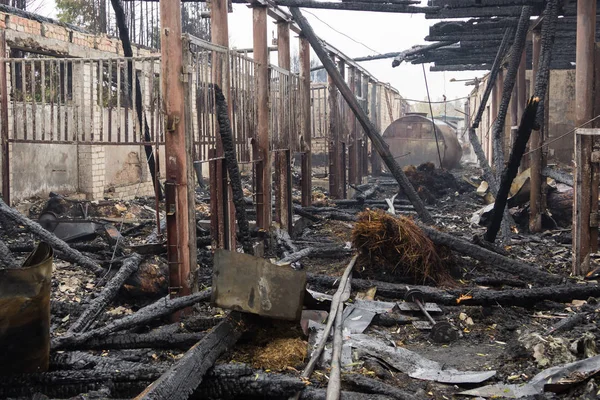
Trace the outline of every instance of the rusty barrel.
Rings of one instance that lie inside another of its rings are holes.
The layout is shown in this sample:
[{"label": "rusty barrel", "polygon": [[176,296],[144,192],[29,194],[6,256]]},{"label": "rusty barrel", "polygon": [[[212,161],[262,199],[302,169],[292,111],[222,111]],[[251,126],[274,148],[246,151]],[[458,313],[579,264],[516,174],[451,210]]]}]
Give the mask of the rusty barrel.
[{"label": "rusty barrel", "polygon": [[[430,162],[439,167],[441,158],[443,168],[448,169],[456,168],[459,164],[462,156],[462,149],[458,140],[456,130],[442,121],[435,120],[436,131],[434,131],[431,119],[419,114],[415,113],[401,117],[390,124],[383,134],[383,139],[389,146],[391,152],[400,166],[419,165],[426,162]],[[440,153],[438,156],[438,144]]]},{"label": "rusty barrel", "polygon": [[20,373],[42,372],[48,370],[50,346],[50,302],[53,250],[48,244],[41,242],[29,256],[21,267],[14,268],[0,269],[0,375]]}]

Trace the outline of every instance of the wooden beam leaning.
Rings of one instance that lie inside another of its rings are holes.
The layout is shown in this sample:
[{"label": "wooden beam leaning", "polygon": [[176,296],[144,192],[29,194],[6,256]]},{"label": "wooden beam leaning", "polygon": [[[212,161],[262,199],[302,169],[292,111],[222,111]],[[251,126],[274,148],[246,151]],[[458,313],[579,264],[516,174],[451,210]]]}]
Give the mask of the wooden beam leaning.
[{"label": "wooden beam leaning", "polygon": [[389,148],[368,118],[366,114],[359,105],[356,99],[346,84],[311,27],[300,11],[297,7],[289,7],[294,19],[300,27],[315,52],[325,67],[328,73],[353,112],[358,119],[373,145],[398,183],[400,187],[406,195],[422,220],[426,223],[432,225],[434,224],[434,220],[419,197],[406,176],[390,152]]},{"label": "wooden beam leaning", "polygon": [[[575,183],[573,215],[573,273],[579,275],[587,273],[590,269],[589,256],[591,249],[591,193],[592,172],[590,162],[594,138],[590,136],[582,136],[581,141],[581,149],[580,154],[576,154],[577,160],[574,179]],[[577,36],[576,59],[576,126],[582,126],[593,117],[593,94],[594,62],[594,48],[596,20],[596,0],[580,0],[577,4]]]},{"label": "wooden beam leaning", "polygon": [[510,59],[502,89],[500,102],[498,106],[498,116],[493,126],[494,160],[494,165],[496,169],[496,176],[499,178],[504,168],[504,140],[505,122],[509,104],[517,76],[521,58],[524,49],[532,11],[532,7],[528,6],[524,6],[522,10],[518,25],[515,33],[515,37],[512,45]]}]

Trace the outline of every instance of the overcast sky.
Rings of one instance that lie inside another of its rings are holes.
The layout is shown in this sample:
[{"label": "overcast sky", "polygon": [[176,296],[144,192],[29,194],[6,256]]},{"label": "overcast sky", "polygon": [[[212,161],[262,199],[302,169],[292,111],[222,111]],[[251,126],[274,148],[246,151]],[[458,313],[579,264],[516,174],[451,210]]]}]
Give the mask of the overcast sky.
[{"label": "overcast sky", "polygon": [[[427,44],[423,39],[428,33],[429,26],[438,21],[425,19],[424,15],[309,9],[301,9],[317,34],[350,57],[356,57],[405,50],[415,45]],[[380,81],[391,83],[405,98],[423,100],[426,96],[425,84],[421,65],[403,64],[395,68],[391,67],[392,59],[360,63]],[[440,100],[445,93],[448,100],[468,95],[472,87],[465,86],[463,82],[450,82],[451,78],[464,79],[482,75],[486,72],[480,71],[452,72],[430,72],[428,63],[426,70],[432,100]],[[244,4],[233,4],[234,13],[229,14],[230,46],[240,48],[252,48],[252,11]],[[44,3],[39,12],[49,17],[55,17],[54,0],[36,0]],[[276,33],[277,29],[273,20],[269,19],[268,32],[269,42]],[[292,41],[292,53],[297,52],[298,41],[295,36]],[[343,32],[362,45],[335,31]]]}]

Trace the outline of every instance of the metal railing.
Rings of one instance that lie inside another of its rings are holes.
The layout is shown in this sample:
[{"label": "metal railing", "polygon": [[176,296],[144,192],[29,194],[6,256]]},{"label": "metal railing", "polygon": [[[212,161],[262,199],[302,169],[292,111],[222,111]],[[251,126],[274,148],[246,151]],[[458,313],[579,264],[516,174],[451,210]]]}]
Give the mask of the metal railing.
[{"label": "metal railing", "polygon": [[[8,140],[14,143],[94,144],[110,145],[123,144],[138,144],[164,142],[160,109],[160,57],[140,57],[128,58],[119,57],[96,59],[46,58],[3,59],[8,74],[0,79],[7,79],[8,93]],[[142,121],[141,125],[135,108],[136,101],[141,104]],[[139,84],[139,93],[135,90],[136,80]],[[147,126],[149,141],[144,135]],[[131,91],[130,82],[134,85]]]}]

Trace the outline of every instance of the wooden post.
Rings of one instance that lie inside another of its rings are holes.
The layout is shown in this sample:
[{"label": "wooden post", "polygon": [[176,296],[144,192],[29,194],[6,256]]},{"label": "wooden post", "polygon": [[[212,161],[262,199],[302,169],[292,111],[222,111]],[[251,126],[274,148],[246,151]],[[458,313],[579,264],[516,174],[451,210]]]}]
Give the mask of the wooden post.
[{"label": "wooden post", "polygon": [[[516,113],[517,125],[524,111],[527,99],[527,93],[526,70],[526,50],[524,50],[521,59],[517,76],[516,89],[517,87],[517,97],[516,101],[517,105]],[[521,172],[528,167],[528,157],[524,157],[521,161],[520,173]],[[530,147],[528,143],[528,150]]]},{"label": "wooden post", "polygon": [[[371,121],[375,126],[377,130],[381,132],[379,117],[380,113],[379,108],[380,104],[378,100],[378,92],[377,88],[378,86],[376,82],[372,82],[370,94],[370,101]],[[381,166],[380,159],[376,151],[371,151],[371,168],[373,176],[380,176],[381,172]]]},{"label": "wooden post", "polygon": [[[211,223],[214,228],[212,232],[213,238],[213,245],[217,248],[235,249],[236,237],[235,210],[232,200],[232,194],[225,163],[223,159],[223,149],[220,136],[216,135],[216,160],[213,168],[209,169],[209,173],[215,173],[216,177],[210,179],[216,183],[215,189],[211,188]],[[228,16],[228,5],[226,0],[214,0],[211,4],[211,42],[220,46],[229,47]],[[226,69],[228,65],[227,54],[213,50],[212,55],[212,80],[220,86],[228,103],[229,115],[231,120],[231,110],[229,103],[231,96],[229,73]]]},{"label": "wooden post", "polygon": [[[347,165],[347,157],[346,153],[348,144],[349,136],[348,126],[346,120],[348,112],[348,108],[347,104],[343,98],[340,98],[340,117],[339,115],[340,127],[341,153],[340,177],[340,181],[342,188],[342,197],[347,198],[347,182],[348,184],[347,174],[348,170]],[[338,63],[338,70],[342,79],[345,80],[346,74],[346,64],[341,58]],[[328,76],[332,77],[329,73]],[[334,84],[333,78],[331,78]]]},{"label": "wooden post", "polygon": [[[357,184],[357,166],[358,162],[357,157],[357,136],[356,117],[352,112],[347,113],[348,139],[347,143],[348,149],[348,159],[349,175],[348,181],[352,184]],[[356,71],[355,67],[349,66],[348,69],[348,85],[353,95],[356,96]]]},{"label": "wooden post", "polygon": [[500,68],[495,85],[494,95],[493,102],[493,113],[489,131],[488,136],[488,150],[489,148],[488,158],[490,165],[493,168],[497,178],[497,181],[499,181],[499,170],[502,170],[503,166],[498,166],[494,164],[494,153],[495,155],[494,146],[493,127],[497,118],[498,118],[504,83],[504,72],[503,68]]},{"label": "wooden post", "polygon": [[[280,96],[281,100],[281,111],[279,116],[281,131],[280,143],[278,145],[278,151],[274,154],[277,171],[275,175],[276,189],[277,214],[276,218],[281,227],[291,233],[293,227],[292,210],[292,187],[290,178],[291,176],[291,159],[289,154],[281,149],[289,149],[291,141],[291,131],[289,123],[289,115],[283,111],[285,102],[290,102],[288,96]],[[277,22],[278,32],[277,42],[278,54],[278,66],[290,72],[291,57],[290,59],[290,22]],[[280,87],[280,90],[285,90],[285,88]]]},{"label": "wooden post", "polygon": [[[8,125],[9,121],[8,108],[8,94],[7,75],[6,64],[3,60],[0,64],[0,141],[2,156],[2,197],[5,203],[10,206],[10,171],[9,132]],[[5,30],[0,31],[0,58],[5,59],[7,54],[6,43]]]},{"label": "wooden post", "polygon": [[[365,133],[363,129],[361,129],[360,141],[361,145],[360,164],[361,166],[360,171],[361,183],[363,178],[368,175],[368,168],[369,164],[368,159],[368,141]],[[363,88],[361,93],[362,93],[363,100],[365,112],[370,116],[369,97],[369,76],[364,73],[362,80],[362,84]]]},{"label": "wooden post", "polygon": [[190,283],[194,281],[194,275],[196,267],[195,234],[195,223],[190,227],[191,213],[195,220],[194,203],[190,204],[190,191],[193,191],[193,185],[188,185],[191,166],[191,151],[190,142],[186,137],[183,73],[183,56],[181,22],[181,10],[179,0],[160,0],[161,30],[162,87],[165,116],[166,192],[167,246],[167,254],[169,269],[169,286],[171,296],[184,296],[190,294],[192,289]]},{"label": "wooden post", "polygon": [[[339,100],[338,91],[329,74],[328,75],[328,92],[329,120],[328,126],[330,142],[329,161],[330,168],[329,173],[329,180],[330,194],[332,198],[337,199],[343,198],[343,193],[341,185],[341,175],[340,171],[341,163],[341,142],[340,138],[341,122],[339,116]],[[330,53],[330,57],[335,61],[335,54]]]},{"label": "wooden post", "polygon": [[304,208],[312,205],[312,159],[311,136],[311,115],[310,92],[310,45],[305,36],[300,35],[299,39],[300,43],[299,57],[300,61],[300,96],[302,104],[301,107],[301,134],[303,138],[303,147],[301,173],[302,184],[301,203]]},{"label": "wooden post", "polygon": [[[576,155],[576,160],[573,217],[573,274],[578,275],[586,274],[590,270],[591,234],[591,224],[596,231],[598,224],[597,214],[591,219],[592,172],[591,161],[593,142],[593,136],[581,136],[580,150]],[[575,89],[576,109],[576,126],[582,126],[593,117],[594,69],[594,51],[596,20],[596,0],[579,0],[577,4],[576,65]]]},{"label": "wooden post", "polygon": [[267,6],[253,5],[253,52],[254,60],[258,64],[255,71],[256,77],[257,125],[258,159],[261,161],[256,164],[256,187],[257,209],[257,224],[260,229],[270,230],[272,216],[271,189],[271,169],[269,123],[269,63],[267,43]]},{"label": "wooden post", "polygon": [[[542,177],[541,173],[542,167],[542,152],[539,148],[543,142],[541,130],[537,129],[532,132],[530,140],[530,147],[533,151],[530,154],[530,183],[531,187],[530,192],[530,208],[529,229],[533,232],[540,232],[542,228],[542,224],[541,209],[542,205],[541,201],[542,191]],[[541,52],[541,36],[539,31],[533,31],[533,51],[532,88],[531,93],[534,93]]]}]

